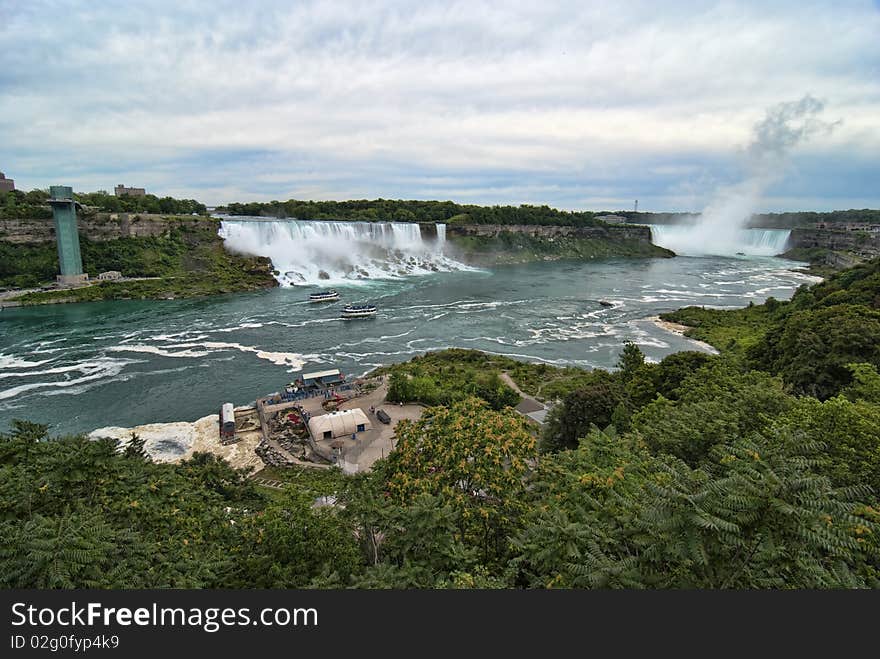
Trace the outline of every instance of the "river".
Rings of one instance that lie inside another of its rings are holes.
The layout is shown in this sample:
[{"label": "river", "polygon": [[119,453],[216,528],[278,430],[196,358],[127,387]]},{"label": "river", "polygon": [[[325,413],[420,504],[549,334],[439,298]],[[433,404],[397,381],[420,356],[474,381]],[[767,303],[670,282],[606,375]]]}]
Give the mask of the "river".
[{"label": "river", "polygon": [[[337,284],[342,299],[337,303],[311,304],[304,300],[316,287],[301,286],[199,299],[155,301],[122,301],[7,309],[0,312],[0,430],[16,417],[49,424],[54,432],[82,432],[109,425],[130,426],[154,422],[193,420],[216,411],[225,400],[243,405],[292,381],[296,372],[338,367],[348,374],[362,374],[381,364],[409,359],[418,353],[455,346],[482,350],[559,365],[613,367],[624,339],[634,340],[652,361],[674,352],[695,347],[693,342],[657,327],[650,317],[690,304],[734,308],[773,297],[785,299],[810,278],[791,269],[801,264],[773,257],[746,257],[680,257],[668,259],[543,262],[481,270],[455,270]],[[380,308],[376,318],[344,321],[338,315],[344,302],[372,302]]]}]

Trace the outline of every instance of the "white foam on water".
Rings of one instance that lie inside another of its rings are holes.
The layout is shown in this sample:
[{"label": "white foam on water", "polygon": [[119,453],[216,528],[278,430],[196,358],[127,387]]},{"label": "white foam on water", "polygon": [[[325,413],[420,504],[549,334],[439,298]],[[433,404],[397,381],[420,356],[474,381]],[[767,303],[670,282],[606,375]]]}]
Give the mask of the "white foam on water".
[{"label": "white foam on water", "polygon": [[289,367],[288,372],[300,371],[306,362],[313,359],[316,355],[304,355],[299,353],[272,351],[236,343],[218,342],[192,342],[173,344],[163,347],[148,345],[126,345],[112,346],[105,349],[114,352],[136,352],[147,353],[170,358],[202,358],[219,351],[235,350],[241,352],[254,354],[258,358],[268,361],[276,365]]},{"label": "white foam on water", "polygon": [[261,328],[265,325],[262,323],[247,322],[239,325],[230,327],[217,329],[213,330],[213,332],[223,333],[227,333],[236,331],[244,329],[256,329]]},{"label": "white foam on water", "polygon": [[269,257],[279,274],[275,276],[282,286],[308,285],[330,285],[377,279],[394,279],[443,271],[473,270],[443,254],[445,242],[445,225],[438,231],[436,240],[423,240],[419,224],[413,223],[383,222],[354,222],[287,220],[254,220],[223,219],[219,233],[227,249],[234,252]]},{"label": "white foam on water", "polygon": [[29,361],[10,355],[0,354],[0,370],[5,369],[29,369],[36,368],[51,361],[51,359],[36,361]]},{"label": "white foam on water", "polygon": [[0,400],[9,399],[34,390],[47,389],[69,388],[91,382],[108,380],[118,375],[126,365],[132,363],[130,360],[123,360],[107,358],[84,362],[78,365],[76,369],[83,373],[83,377],[54,381],[30,383],[21,385],[4,390],[0,390]]}]

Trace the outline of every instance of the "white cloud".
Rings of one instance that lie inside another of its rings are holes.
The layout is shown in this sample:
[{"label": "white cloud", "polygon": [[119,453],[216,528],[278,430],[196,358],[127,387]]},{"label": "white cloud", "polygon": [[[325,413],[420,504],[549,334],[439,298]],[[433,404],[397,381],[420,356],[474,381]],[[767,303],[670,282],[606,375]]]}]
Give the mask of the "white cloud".
[{"label": "white cloud", "polygon": [[[11,17],[0,30],[0,47],[10,58],[0,77],[0,162],[24,184],[47,185],[63,170],[75,185],[109,187],[124,178],[158,191],[215,200],[282,198],[287,194],[358,196],[358,192],[425,191],[418,178],[453,179],[427,188],[446,198],[464,192],[454,179],[504,172],[511,179],[502,185],[476,185],[487,201],[520,201],[514,194],[546,194],[548,204],[567,199],[611,199],[586,196],[588,180],[613,180],[623,189],[634,168],[677,179],[677,188],[721,174],[703,170],[734,159],[748,141],[751,127],[768,106],[809,93],[825,101],[827,118],[844,120],[841,128],[806,145],[803,154],[854,153],[862,156],[880,151],[880,76],[880,12],[870,3],[715,3],[694,8],[694,3],[414,3],[387,1],[372,3],[219,3],[161,2],[141,4],[29,3],[3,13]],[[535,190],[531,178],[555,174],[569,182]],[[870,199],[878,191],[854,188],[853,198]],[[581,173],[586,183],[572,190],[571,172]]]}]

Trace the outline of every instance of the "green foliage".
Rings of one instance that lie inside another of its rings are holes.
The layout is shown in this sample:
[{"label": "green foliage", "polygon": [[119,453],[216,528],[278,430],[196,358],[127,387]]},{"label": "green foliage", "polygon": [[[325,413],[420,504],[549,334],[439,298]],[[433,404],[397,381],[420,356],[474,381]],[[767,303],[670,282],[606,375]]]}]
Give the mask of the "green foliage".
[{"label": "green foliage", "polygon": [[469,223],[474,224],[531,224],[581,226],[594,226],[603,224],[594,219],[594,214],[588,211],[574,212],[557,210],[544,205],[492,206],[460,205],[452,202],[378,199],[372,200],[329,201],[302,201],[298,200],[242,203],[230,203],[225,210],[231,215],[261,216],[310,220],[397,221]]},{"label": "green foliage", "polygon": [[678,399],[678,389],[689,376],[703,367],[716,362],[718,357],[701,352],[693,351],[682,351],[667,356],[657,365],[655,377],[657,392],[669,399]]},{"label": "green foliage", "polygon": [[702,368],[689,376],[678,390],[678,400],[672,401],[661,396],[633,416],[632,428],[655,454],[671,454],[692,466],[700,464],[715,446],[766,428],[777,416],[790,408],[794,401],[784,392],[781,380],[760,372],[739,373],[727,364],[715,364]]},{"label": "green foliage", "polygon": [[47,202],[49,195],[48,190],[34,190],[27,192],[16,190],[11,192],[0,193],[0,218],[37,219],[52,219],[52,212]]},{"label": "green foliage", "polygon": [[[871,303],[873,272],[869,266],[798,292],[791,302],[754,305],[735,313],[684,310],[712,332],[752,337],[719,356],[682,352],[650,365],[635,344],[624,344],[616,372],[561,369],[468,350],[435,352],[377,371],[390,376],[389,397],[443,403],[427,409],[419,421],[397,424],[394,451],[367,474],[266,470],[286,487],[269,495],[217,458],[202,453],[177,466],[149,462],[137,437],[121,452],[108,442],[73,437],[48,440],[45,425],[17,421],[8,435],[0,435],[0,587],[233,587],[487,588],[510,587],[662,588],[880,588],[880,377],[877,366],[880,313]],[[563,398],[550,415],[538,456],[530,425],[508,406],[518,400],[501,375],[533,394]],[[340,505],[315,508],[314,498],[334,493]]]},{"label": "green foliage", "polygon": [[840,396],[823,402],[810,398],[802,398],[774,423],[774,428],[780,432],[786,432],[801,441],[824,445],[823,459],[819,464],[819,472],[829,477],[837,487],[866,486],[872,487],[874,500],[880,498],[880,406],[863,401],[852,402]]},{"label": "green foliage", "polygon": [[428,405],[448,405],[471,396],[476,396],[486,401],[494,409],[498,410],[519,404],[520,396],[500,380],[499,367],[506,363],[504,358],[494,360],[477,351],[451,350],[426,354],[409,362],[385,367],[376,373],[390,373],[387,400],[394,402],[418,402]]},{"label": "green foliage", "polygon": [[458,534],[462,541],[477,546],[484,562],[497,561],[506,551],[506,537],[516,520],[524,490],[523,478],[535,454],[535,442],[524,419],[513,411],[494,411],[477,398],[470,398],[448,407],[429,407],[418,422],[401,421],[396,428],[396,447],[379,471],[389,500],[408,507],[421,496],[427,494],[438,496],[452,507]]},{"label": "green foliage", "polygon": [[334,571],[345,575],[360,564],[353,536],[332,512],[311,510],[308,490],[290,492],[287,501],[269,504],[242,474],[210,455],[199,454],[179,465],[155,464],[143,458],[137,441],[119,453],[111,442],[87,440],[83,437],[46,438],[44,426],[16,421],[10,434],[0,436],[0,588],[65,588],[248,587],[258,583],[267,587],[301,586]]},{"label": "green foliage", "polygon": [[844,304],[828,307],[819,307],[794,313],[767,332],[764,340],[749,352],[750,361],[755,367],[779,374],[798,393],[824,399],[831,397],[851,382],[851,374],[846,365],[857,361],[880,366],[880,311],[861,306]]},{"label": "green foliage", "polygon": [[836,492],[825,478],[812,474],[810,467],[821,447],[787,438],[738,438],[713,450],[705,463],[695,469],[670,456],[653,456],[632,440],[594,431],[579,448],[544,460],[532,486],[536,501],[514,543],[519,553],[514,560],[522,585],[545,587],[660,588],[818,588],[866,586],[858,570],[868,550],[862,536],[876,531],[876,525],[857,514],[862,504],[849,500],[854,493]]},{"label": "green foliage", "polygon": [[189,215],[196,213],[200,215],[207,215],[207,210],[205,205],[192,199],[175,199],[167,196],[160,198],[151,194],[140,196],[125,195],[118,197],[103,191],[88,193],[77,193],[75,197],[82,205],[95,210],[106,212],[117,212]]},{"label": "green foliage", "polygon": [[660,314],[662,320],[689,326],[686,336],[705,342],[722,351],[738,354],[759,342],[785,308],[787,303],[776,303],[772,312],[764,305],[751,305],[745,308],[733,310],[723,310],[692,306],[679,309],[673,312]]},{"label": "green foliage", "polygon": [[489,265],[563,259],[587,259],[621,257],[670,257],[674,255],[671,251],[655,245],[648,240],[641,240],[612,233],[589,236],[578,235],[545,237],[531,235],[514,231],[502,231],[493,236],[480,236],[449,234],[448,239],[460,257],[468,262],[483,265]]},{"label": "green foliage", "polygon": [[[794,299],[796,303],[801,302],[800,297],[808,298],[809,306],[819,305],[824,306],[831,306],[843,304],[855,304],[880,309],[880,258],[870,261],[836,273],[826,280],[806,289],[799,290]],[[804,301],[800,306],[806,306],[807,300]]]},{"label": "green foliage", "polygon": [[622,413],[616,410],[624,399],[624,387],[619,376],[603,371],[593,371],[591,375],[591,382],[566,395],[561,404],[554,407],[549,414],[542,436],[541,447],[542,451],[555,451],[577,447],[579,439],[587,435],[593,427],[604,428],[611,424],[616,411],[619,418]]},{"label": "green foliage", "polygon": [[236,560],[229,578],[242,587],[253,588],[302,588],[311,585],[313,580],[322,580],[333,574],[345,579],[360,568],[360,555],[355,538],[338,513],[332,508],[312,508],[313,498],[306,492],[288,487],[257,515],[246,516],[241,521],[239,545],[235,548]]},{"label": "green foliage", "polygon": [[[268,259],[233,254],[224,249],[222,241],[217,234],[217,222],[202,219],[197,223],[181,222],[176,226],[172,224],[166,235],[153,237],[129,237],[106,241],[92,241],[80,236],[84,270],[92,274],[113,270],[121,272],[125,277],[158,279],[140,281],[100,282],[88,287],[31,293],[18,298],[26,304],[38,304],[53,300],[80,301],[198,296],[264,288],[276,285]],[[0,242],[0,285],[34,285],[54,278],[58,271],[57,252],[54,244],[27,246]]]},{"label": "green foliage", "polygon": [[[207,215],[206,205],[191,199],[175,199],[171,197],[160,198],[150,194],[143,196],[127,196],[117,197],[104,191],[89,193],[76,193],[74,198],[85,207],[82,212],[87,213],[96,211],[109,212],[135,212],[159,214]],[[17,190],[9,193],[0,193],[0,218],[35,219],[52,219],[52,212],[48,203],[49,195],[48,190],[33,190],[27,193]]]},{"label": "green foliage", "polygon": [[880,376],[876,367],[870,364],[860,363],[847,364],[848,369],[852,375],[852,383],[843,389],[842,394],[847,398],[853,401],[862,401],[875,404],[880,404]]}]

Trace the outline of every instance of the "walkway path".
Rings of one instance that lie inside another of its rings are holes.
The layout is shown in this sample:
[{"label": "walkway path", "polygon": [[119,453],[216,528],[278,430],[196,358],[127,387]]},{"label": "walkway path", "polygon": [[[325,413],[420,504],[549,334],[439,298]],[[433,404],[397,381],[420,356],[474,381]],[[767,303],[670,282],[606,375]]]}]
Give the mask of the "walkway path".
[{"label": "walkway path", "polygon": [[503,371],[500,375],[501,380],[523,398],[515,408],[517,412],[542,425],[549,409],[545,404],[526,394],[521,390],[510,375]]}]

